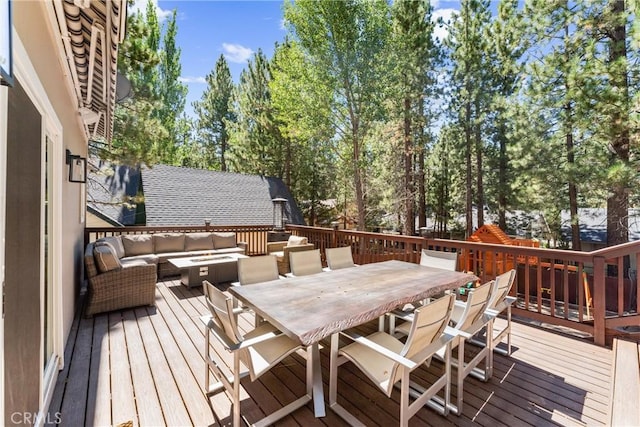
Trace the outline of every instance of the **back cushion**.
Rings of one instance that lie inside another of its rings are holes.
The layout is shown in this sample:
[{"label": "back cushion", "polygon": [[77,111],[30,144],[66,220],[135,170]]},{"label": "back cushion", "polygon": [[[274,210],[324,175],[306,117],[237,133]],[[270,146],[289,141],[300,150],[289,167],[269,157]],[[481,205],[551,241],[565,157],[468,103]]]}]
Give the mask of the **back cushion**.
[{"label": "back cushion", "polygon": [[126,257],[131,256],[150,254],[154,253],[152,236],[148,234],[142,234],[138,235],[126,235],[122,236],[122,241],[124,248]]},{"label": "back cushion", "polygon": [[108,243],[112,246],[115,251],[115,253],[118,258],[122,258],[125,256],[125,252],[123,244],[120,236],[110,236],[108,237],[104,237],[97,240],[96,242],[104,242]]},{"label": "back cushion", "polygon": [[118,270],[122,268],[122,266],[111,245],[105,242],[97,242],[94,245],[94,257],[96,262],[97,268],[99,272],[104,273],[113,270]]},{"label": "back cushion", "polygon": [[174,233],[170,234],[154,234],[153,237],[153,241],[155,252],[153,253],[180,252],[184,251],[185,237],[183,233]]},{"label": "back cushion", "polygon": [[232,232],[225,233],[219,232],[213,234],[214,249],[232,248],[237,246],[236,241],[236,234]]},{"label": "back cushion", "polygon": [[306,237],[291,235],[288,240],[287,245],[288,246],[297,246],[301,245],[308,244],[308,238]]},{"label": "back cushion", "polygon": [[200,232],[202,233],[187,233],[185,236],[185,251],[210,250],[214,249],[212,233]]}]

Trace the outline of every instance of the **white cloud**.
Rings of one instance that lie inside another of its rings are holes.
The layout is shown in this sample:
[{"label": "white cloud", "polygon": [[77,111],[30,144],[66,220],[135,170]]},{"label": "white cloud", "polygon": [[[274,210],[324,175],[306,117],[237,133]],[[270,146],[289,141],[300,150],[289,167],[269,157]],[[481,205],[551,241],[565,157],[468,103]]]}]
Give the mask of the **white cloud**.
[{"label": "white cloud", "polygon": [[437,39],[441,41],[445,39],[448,33],[448,23],[451,19],[453,14],[457,14],[458,10],[450,8],[444,8],[442,9],[438,9],[433,11],[432,15],[432,19],[435,23],[438,18],[442,18],[445,24],[443,26],[437,25],[434,31],[434,35]]},{"label": "white cloud", "polygon": [[178,78],[179,82],[190,84],[190,83],[205,84],[207,83],[205,77],[199,76],[182,76]]},{"label": "white cloud", "polygon": [[229,62],[236,63],[245,63],[254,52],[251,49],[238,44],[223,43],[222,46],[226,58]]},{"label": "white cloud", "polygon": [[133,5],[128,7],[128,14],[132,14],[137,13],[146,14],[147,3],[151,2],[155,9],[158,20],[161,24],[163,22],[173,14],[172,10],[165,10],[161,9],[158,5],[158,0],[135,0]]}]

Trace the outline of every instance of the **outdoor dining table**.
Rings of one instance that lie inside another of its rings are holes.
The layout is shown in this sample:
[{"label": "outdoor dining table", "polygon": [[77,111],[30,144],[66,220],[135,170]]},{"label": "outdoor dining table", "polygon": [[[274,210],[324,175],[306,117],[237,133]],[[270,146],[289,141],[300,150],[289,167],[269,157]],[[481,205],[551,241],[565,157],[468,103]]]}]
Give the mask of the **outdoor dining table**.
[{"label": "outdoor dining table", "polygon": [[314,409],[316,418],[324,416],[325,412],[318,343],[333,334],[378,318],[398,307],[434,296],[446,290],[456,289],[478,278],[470,274],[429,267],[407,262],[393,260],[291,278],[229,288],[230,293],[288,336],[304,345],[311,354]]}]

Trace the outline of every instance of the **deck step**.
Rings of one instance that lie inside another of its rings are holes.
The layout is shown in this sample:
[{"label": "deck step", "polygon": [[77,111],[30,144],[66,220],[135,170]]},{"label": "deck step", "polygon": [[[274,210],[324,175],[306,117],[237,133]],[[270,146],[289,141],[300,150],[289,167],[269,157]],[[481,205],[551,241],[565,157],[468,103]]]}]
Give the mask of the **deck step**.
[{"label": "deck step", "polygon": [[640,426],[640,407],[637,402],[640,402],[640,343],[619,339],[614,339],[613,346],[612,383],[611,414],[611,425],[616,426]]}]

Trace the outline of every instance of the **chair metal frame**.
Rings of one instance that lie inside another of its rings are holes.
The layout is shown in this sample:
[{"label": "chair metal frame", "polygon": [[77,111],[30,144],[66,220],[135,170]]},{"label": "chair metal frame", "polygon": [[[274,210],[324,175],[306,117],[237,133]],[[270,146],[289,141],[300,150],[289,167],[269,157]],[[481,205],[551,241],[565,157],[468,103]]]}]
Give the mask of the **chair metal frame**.
[{"label": "chair metal frame", "polygon": [[[225,390],[229,393],[233,402],[233,427],[241,426],[240,397],[240,380],[249,374],[251,382],[258,378],[292,353],[304,348],[278,330],[270,324],[266,322],[244,336],[240,334],[237,325],[237,314],[234,309],[233,299],[220,291],[209,282],[205,280],[203,284],[205,299],[210,310],[211,315],[200,317],[207,329],[205,336],[205,351],[206,367],[205,390],[207,397]],[[306,394],[251,425],[261,427],[270,425],[297,410],[312,400],[312,364],[310,360],[310,352],[306,352]],[[211,335],[217,338],[226,350],[233,354],[233,369],[232,376],[227,376],[222,368],[225,364],[215,359],[211,351]],[[280,353],[276,356],[261,357],[260,353],[268,342],[280,349]],[[240,362],[247,367],[248,371],[240,372]],[[217,381],[212,386],[210,380],[211,373]]]},{"label": "chair metal frame", "polygon": [[[495,291],[496,281],[490,281],[470,291],[466,302],[456,300],[451,315],[452,327],[448,327],[446,332],[455,337],[451,344],[452,350],[457,348],[457,356],[451,356],[451,364],[458,369],[455,378],[457,389],[457,399],[455,404],[450,404],[450,411],[457,415],[462,414],[463,400],[463,389],[464,379],[470,375],[482,381],[487,381],[491,378],[493,370],[493,343],[492,336],[494,316],[486,314],[486,309],[492,295]],[[465,343],[484,328],[488,331],[484,335],[483,347],[469,362],[465,362]],[[412,326],[413,313],[403,319],[409,322],[399,325],[395,330],[396,335],[406,335]],[[437,359],[444,360],[445,356],[442,350],[437,355]],[[478,367],[483,360],[485,363],[482,369]]]},{"label": "chair metal frame", "polygon": [[[338,367],[351,360],[382,391],[390,398],[395,385],[400,389],[400,426],[408,426],[408,420],[426,405],[434,409],[442,415],[447,416],[450,406],[451,365],[450,360],[451,345],[456,336],[445,333],[455,299],[453,295],[449,295],[415,311],[415,321],[404,344],[385,332],[375,332],[365,338],[351,331],[345,331],[331,335],[329,406],[351,425],[363,426],[364,424],[337,402]],[[410,379],[410,374],[424,363],[428,365],[432,357],[442,349],[445,363],[445,373],[426,389]],[[374,378],[377,374],[366,371],[365,362],[371,363],[373,357],[376,364],[384,363],[383,372],[389,375],[384,377],[382,382]],[[349,338],[353,343],[339,349],[339,335]],[[441,390],[445,391],[443,398],[437,395]],[[411,403],[410,397],[414,399]]]}]

